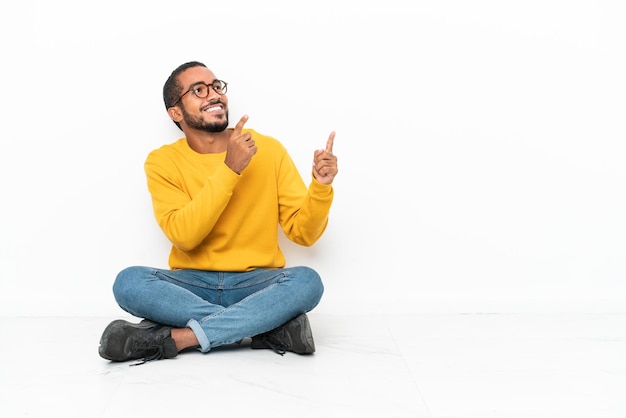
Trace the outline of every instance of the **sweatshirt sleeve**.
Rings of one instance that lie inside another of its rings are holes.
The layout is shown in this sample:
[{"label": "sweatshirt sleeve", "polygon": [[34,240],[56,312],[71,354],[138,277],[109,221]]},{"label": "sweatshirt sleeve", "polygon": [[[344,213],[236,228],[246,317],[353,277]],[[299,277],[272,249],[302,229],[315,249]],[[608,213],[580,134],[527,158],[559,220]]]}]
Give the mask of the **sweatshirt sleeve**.
[{"label": "sweatshirt sleeve", "polygon": [[285,154],[281,166],[279,177],[279,217],[281,226],[286,236],[292,241],[304,246],[312,246],[322,235],[328,225],[328,217],[334,194],[333,186],[319,183],[314,177],[307,189],[293,162],[289,156]]},{"label": "sweatshirt sleeve", "polygon": [[154,214],[158,224],[174,246],[183,251],[190,251],[197,247],[211,231],[227,205],[232,195],[233,189],[239,180],[239,176],[231,170],[224,164],[220,165],[200,186],[199,192],[193,193],[187,189],[184,181],[176,176],[179,171],[173,161],[163,157],[156,153],[151,153],[146,160],[144,167],[147,178],[148,188],[152,198]]}]

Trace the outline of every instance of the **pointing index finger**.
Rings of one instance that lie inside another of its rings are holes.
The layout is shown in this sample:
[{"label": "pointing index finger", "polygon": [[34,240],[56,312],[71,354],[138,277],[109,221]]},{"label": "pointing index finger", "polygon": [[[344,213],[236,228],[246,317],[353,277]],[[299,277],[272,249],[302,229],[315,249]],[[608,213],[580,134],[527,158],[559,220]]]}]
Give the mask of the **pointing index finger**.
[{"label": "pointing index finger", "polygon": [[242,130],[244,125],[247,121],[249,117],[247,116],[249,115],[243,115],[242,117],[237,124],[234,129],[234,133],[236,134],[240,134]]},{"label": "pointing index finger", "polygon": [[335,135],[335,131],[332,131],[330,134],[326,144],[326,147],[325,151],[331,154],[332,154],[332,150],[334,142]]}]

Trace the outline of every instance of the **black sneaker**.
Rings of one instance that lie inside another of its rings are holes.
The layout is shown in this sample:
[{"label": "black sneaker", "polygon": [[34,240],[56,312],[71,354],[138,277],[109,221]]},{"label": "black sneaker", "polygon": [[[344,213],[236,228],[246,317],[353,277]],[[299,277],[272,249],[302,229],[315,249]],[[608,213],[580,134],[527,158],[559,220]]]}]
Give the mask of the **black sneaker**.
[{"label": "black sneaker", "polygon": [[178,353],[175,342],[171,337],[171,328],[148,320],[143,320],[139,324],[135,324],[122,320],[115,320],[108,325],[104,331],[100,341],[99,352],[100,356],[106,359],[118,362],[141,359],[143,360],[140,364],[153,360],[176,357]]},{"label": "black sneaker", "polygon": [[251,348],[256,349],[271,349],[282,356],[287,350],[299,354],[311,354],[315,352],[315,346],[310,325],[306,314],[302,314],[275,329],[265,333],[252,337]]}]

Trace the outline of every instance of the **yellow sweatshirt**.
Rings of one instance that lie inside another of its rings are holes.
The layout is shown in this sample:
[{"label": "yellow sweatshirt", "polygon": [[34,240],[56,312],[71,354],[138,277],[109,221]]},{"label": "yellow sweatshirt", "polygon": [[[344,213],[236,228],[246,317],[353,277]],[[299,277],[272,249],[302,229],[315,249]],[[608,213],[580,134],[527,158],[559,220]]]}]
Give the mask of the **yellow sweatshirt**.
[{"label": "yellow sweatshirt", "polygon": [[168,265],[173,269],[194,269],[220,271],[246,271],[258,268],[279,268],[285,266],[286,261],[278,242],[278,224],[289,239],[301,245],[311,246],[320,238],[326,227],[334,192],[332,186],[319,183],[313,178],[308,189],[283,145],[274,138],[262,135],[251,129],[244,129],[250,131],[257,146],[257,153],[239,176],[224,164],[225,153],[213,154],[199,154],[190,148],[184,137],[149,153],[144,165],[155,217],[159,225],[172,244]]}]

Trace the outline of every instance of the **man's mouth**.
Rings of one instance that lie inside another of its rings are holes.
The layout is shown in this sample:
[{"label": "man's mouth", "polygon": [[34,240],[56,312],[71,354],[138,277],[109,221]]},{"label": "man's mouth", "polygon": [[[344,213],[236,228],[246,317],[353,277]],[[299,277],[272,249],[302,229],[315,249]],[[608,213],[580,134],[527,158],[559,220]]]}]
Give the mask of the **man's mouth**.
[{"label": "man's mouth", "polygon": [[204,108],[203,111],[209,112],[213,112],[222,111],[223,109],[223,105],[220,103],[216,104],[212,104]]}]

